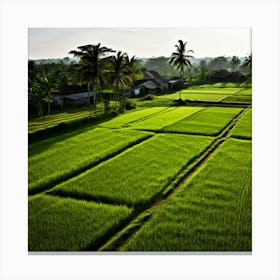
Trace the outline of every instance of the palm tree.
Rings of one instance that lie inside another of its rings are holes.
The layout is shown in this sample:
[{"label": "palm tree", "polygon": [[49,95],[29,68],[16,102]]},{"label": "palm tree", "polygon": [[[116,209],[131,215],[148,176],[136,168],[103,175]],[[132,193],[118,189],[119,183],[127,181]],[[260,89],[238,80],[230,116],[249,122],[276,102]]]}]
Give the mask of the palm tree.
[{"label": "palm tree", "polygon": [[231,60],[232,68],[232,72],[234,72],[235,68],[236,65],[237,67],[240,63],[240,60],[237,56],[233,56]]},{"label": "palm tree", "polygon": [[90,90],[90,86],[92,86],[92,89],[98,92],[102,80],[101,69],[101,59],[107,54],[114,51],[106,47],[101,47],[101,42],[96,45],[87,45],[78,47],[78,51],[74,50],[70,51],[69,54],[73,54],[75,57],[79,57],[80,59],[79,76],[81,80],[87,83],[88,89],[88,98],[90,102],[89,92]]},{"label": "palm tree", "polygon": [[251,70],[252,66],[252,54],[251,54],[247,57],[246,57],[244,62],[242,66],[246,66],[247,67]]},{"label": "palm tree", "polygon": [[112,76],[112,81],[114,90],[118,97],[120,104],[120,111],[121,109],[121,99],[120,92],[119,94],[120,89],[124,89],[128,87],[129,84],[131,84],[131,79],[129,75],[128,74],[129,71],[127,61],[129,61],[129,59],[126,53],[122,53],[121,51],[118,51],[115,57],[114,55],[110,61],[111,67],[110,72]]},{"label": "palm tree", "polygon": [[128,74],[129,75],[131,80],[131,83],[133,86],[136,80],[142,72],[140,68],[140,66],[139,62],[136,58],[135,56],[134,56],[129,59],[128,55],[127,57],[126,55],[126,62],[127,66]]},{"label": "palm tree", "polygon": [[50,105],[52,101],[51,94],[57,92],[56,85],[55,77],[53,75],[49,74],[50,75],[44,74],[46,75],[39,76],[36,81],[37,87],[38,96],[48,96],[43,99],[48,103],[48,114],[50,114]]},{"label": "palm tree", "polygon": [[[193,53],[193,50],[186,50],[186,46],[187,42],[184,43],[182,40],[178,40],[179,44],[174,46],[176,47],[176,52],[173,52],[172,54],[169,62],[174,66],[180,71],[180,79],[182,79],[184,72],[184,71],[186,67],[190,69],[192,65],[191,64],[190,59],[194,57],[191,55],[189,55],[189,53]],[[179,99],[181,99],[181,89],[179,92]]]}]

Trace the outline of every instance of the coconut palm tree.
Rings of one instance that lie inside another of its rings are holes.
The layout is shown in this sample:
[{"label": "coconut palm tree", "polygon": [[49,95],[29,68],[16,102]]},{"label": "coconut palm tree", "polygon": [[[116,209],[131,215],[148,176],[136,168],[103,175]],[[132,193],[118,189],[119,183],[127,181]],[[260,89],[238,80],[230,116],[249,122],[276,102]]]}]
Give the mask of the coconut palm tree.
[{"label": "coconut palm tree", "polygon": [[252,54],[251,54],[247,57],[246,57],[244,62],[242,66],[246,66],[247,67],[251,70],[252,66]]},{"label": "coconut palm tree", "polygon": [[139,76],[140,76],[142,72],[140,68],[141,67],[138,60],[137,60],[135,56],[134,56],[130,58],[127,55],[126,58],[126,62],[127,66],[128,74],[129,75],[131,80],[131,84],[133,85]]},{"label": "coconut palm tree", "polygon": [[73,54],[75,57],[79,57],[80,59],[79,76],[81,80],[87,83],[88,89],[88,98],[90,101],[89,95],[90,87],[97,92],[99,91],[100,85],[102,81],[101,68],[101,59],[109,53],[114,52],[112,49],[105,47],[101,47],[101,42],[96,45],[86,45],[78,47],[78,51],[74,50],[70,51],[69,54]]},{"label": "coconut palm tree", "polygon": [[127,62],[129,61],[129,59],[126,53],[122,53],[121,51],[118,51],[116,55],[111,58],[110,63],[110,73],[112,76],[112,82],[114,90],[117,96],[120,103],[120,110],[121,108],[121,97],[119,91],[124,89],[128,87],[131,83],[131,78],[128,74],[129,70]]},{"label": "coconut palm tree", "polygon": [[38,97],[40,96],[44,96],[45,94],[44,102],[45,100],[48,104],[48,114],[50,114],[50,104],[52,103],[52,99],[51,97],[52,93],[58,92],[57,91],[57,86],[56,81],[54,76],[49,73],[49,75],[45,74],[43,75],[38,77],[36,81],[37,89],[37,93]]},{"label": "coconut palm tree", "polygon": [[233,56],[231,60],[232,68],[233,73],[235,70],[235,66],[238,66],[240,64],[240,60],[237,56]]},{"label": "coconut palm tree", "polygon": [[[190,69],[192,65],[191,64],[190,59],[194,57],[188,53],[193,53],[193,50],[186,50],[186,46],[187,42],[184,43],[182,40],[178,40],[179,44],[174,46],[176,47],[176,52],[173,52],[169,61],[171,64],[172,65],[178,69],[180,74],[180,79],[184,78],[183,77],[184,71],[186,67]],[[181,99],[181,89],[179,92],[179,99]]]}]

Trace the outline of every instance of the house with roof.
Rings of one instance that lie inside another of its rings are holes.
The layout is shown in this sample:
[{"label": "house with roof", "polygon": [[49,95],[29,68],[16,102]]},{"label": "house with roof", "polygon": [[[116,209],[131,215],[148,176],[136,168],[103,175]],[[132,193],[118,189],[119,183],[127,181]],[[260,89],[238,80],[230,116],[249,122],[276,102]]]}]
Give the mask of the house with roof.
[{"label": "house with roof", "polygon": [[188,84],[184,79],[177,77],[173,77],[167,81],[168,86],[168,90],[170,91],[174,91],[186,88],[188,85]]},{"label": "house with roof", "polygon": [[150,70],[145,69],[147,68],[141,68],[142,72],[144,76],[143,79],[139,80],[136,81],[133,88],[132,87],[131,94],[134,96],[140,96],[151,93],[158,94],[165,92],[168,88],[167,79],[163,77],[158,73],[156,71]]},{"label": "house with roof", "polygon": [[95,101],[96,97],[96,93],[91,91],[89,92],[85,92],[75,93],[60,95],[52,95],[52,97],[54,104],[62,107],[66,106],[73,107],[71,106],[76,106],[88,104],[88,97],[90,100],[90,104],[93,104]]}]

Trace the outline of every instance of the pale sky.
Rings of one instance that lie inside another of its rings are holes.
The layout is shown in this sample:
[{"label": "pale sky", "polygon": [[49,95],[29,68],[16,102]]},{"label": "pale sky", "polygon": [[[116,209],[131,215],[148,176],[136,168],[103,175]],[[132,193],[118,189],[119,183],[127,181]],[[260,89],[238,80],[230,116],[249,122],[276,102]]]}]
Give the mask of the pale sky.
[{"label": "pale sky", "polygon": [[164,56],[169,57],[175,49],[174,45],[181,39],[187,42],[187,50],[192,49],[196,58],[204,57],[229,56],[248,56],[251,51],[251,28],[29,28],[29,59],[55,58],[74,57],[67,52],[75,49],[79,46],[89,44],[96,44],[101,43],[101,45],[118,51],[120,50],[126,52],[130,56],[135,55],[140,58]]}]

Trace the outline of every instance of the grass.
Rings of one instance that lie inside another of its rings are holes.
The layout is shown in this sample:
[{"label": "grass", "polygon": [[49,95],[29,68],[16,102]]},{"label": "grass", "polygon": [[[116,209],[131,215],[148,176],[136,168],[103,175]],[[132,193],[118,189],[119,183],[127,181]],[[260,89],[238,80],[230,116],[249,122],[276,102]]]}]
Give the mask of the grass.
[{"label": "grass", "polygon": [[165,187],[176,175],[180,170],[183,167],[202,152],[213,140],[211,137],[205,137],[181,135],[158,134],[144,142],[126,151],[120,155],[66,182],[59,185],[50,191],[53,194],[88,199],[105,201],[112,203],[117,203],[140,206],[144,205],[149,202],[162,191]]},{"label": "grass", "polygon": [[143,130],[147,130],[158,131],[164,127],[176,122],[201,110],[203,108],[197,107],[178,107],[180,108],[170,109],[160,114],[146,120],[139,122],[133,124],[128,127],[130,128]]},{"label": "grass", "polygon": [[85,250],[89,247],[93,246],[105,235],[118,225],[131,214],[132,210],[125,206],[115,206],[103,204],[76,200],[68,198],[61,198],[45,195],[39,195],[29,198],[28,237],[28,247],[29,251],[72,251]]},{"label": "grass", "polygon": [[242,140],[230,139],[225,142],[218,152],[191,181],[188,185],[187,180],[184,184],[184,189],[155,212],[155,214],[119,249],[123,251],[252,251],[251,234],[252,229],[251,220],[251,187],[252,183],[251,170],[251,142]]},{"label": "grass", "polygon": [[31,192],[42,190],[47,188],[53,184],[87,168],[116,153],[121,150],[141,141],[152,135],[151,133],[144,132],[113,130],[102,128],[95,128],[58,142],[58,138],[54,138],[51,143],[49,142],[38,143],[29,146],[28,170],[29,190]]},{"label": "grass", "polygon": [[220,82],[212,84],[207,84],[196,86],[189,87],[192,88],[237,88],[250,87],[252,86],[251,83],[245,82],[240,83],[230,82]]},{"label": "grass", "polygon": [[192,134],[211,135],[217,135],[236,115],[241,112],[242,109],[238,108],[230,108],[214,107],[210,107],[205,109],[187,117],[180,121],[164,128],[163,131],[167,132],[188,133]]},{"label": "grass", "polygon": [[120,128],[124,126],[127,126],[136,121],[137,121],[148,118],[152,116],[160,113],[166,110],[169,110],[169,108],[163,107],[155,107],[153,108],[149,108],[123,114],[109,121],[101,123],[100,125],[101,127],[114,128]]},{"label": "grass", "polygon": [[249,110],[248,110],[237,124],[232,131],[231,136],[234,137],[248,139],[252,139],[252,109],[251,109]]},{"label": "grass", "polygon": [[[94,111],[94,106],[92,105],[88,105],[86,106],[74,108],[69,108],[63,109],[63,112],[54,112],[53,114],[44,116],[30,120],[28,123],[28,133],[33,133],[37,131],[56,126],[61,123],[68,123],[82,119],[89,118],[90,116],[90,112]],[[97,110],[102,110],[102,108],[97,108]],[[99,114],[103,114],[103,110],[102,113],[96,113]]]},{"label": "grass", "polygon": [[241,94],[237,94],[233,96],[230,96],[222,100],[223,102],[232,103],[244,103],[251,104],[252,102],[252,96],[250,95]]}]

